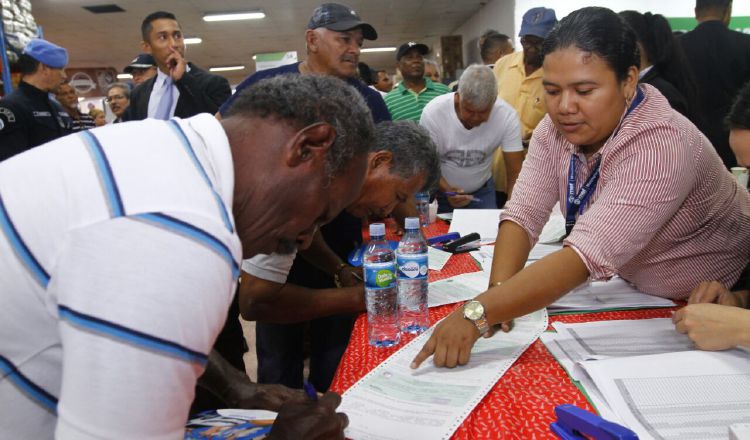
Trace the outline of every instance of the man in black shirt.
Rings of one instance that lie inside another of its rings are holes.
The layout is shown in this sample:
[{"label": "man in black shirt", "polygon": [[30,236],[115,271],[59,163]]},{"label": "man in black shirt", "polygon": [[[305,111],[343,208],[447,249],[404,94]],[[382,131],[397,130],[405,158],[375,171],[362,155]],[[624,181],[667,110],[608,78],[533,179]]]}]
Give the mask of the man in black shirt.
[{"label": "man in black shirt", "polygon": [[68,61],[67,50],[42,39],[33,39],[28,43],[19,59],[21,78],[18,88],[0,101],[0,162],[29,149],[66,135],[72,133],[72,122],[67,112],[56,102],[50,99],[49,93],[62,84],[66,78],[64,68]]},{"label": "man in black shirt", "polygon": [[700,25],[680,38],[689,63],[695,76],[699,91],[699,107],[698,112],[702,120],[698,125],[714,146],[728,168],[737,165],[736,160],[728,144],[728,131],[724,124],[724,119],[728,112],[733,101],[742,85],[750,80],[750,36],[728,29],[732,4],[732,0],[696,0],[695,15]]}]

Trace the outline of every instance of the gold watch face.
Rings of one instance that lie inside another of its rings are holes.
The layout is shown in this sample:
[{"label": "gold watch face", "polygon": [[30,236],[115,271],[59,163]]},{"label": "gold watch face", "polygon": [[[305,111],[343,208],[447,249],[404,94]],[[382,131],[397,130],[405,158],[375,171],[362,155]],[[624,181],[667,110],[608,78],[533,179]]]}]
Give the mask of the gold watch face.
[{"label": "gold watch face", "polygon": [[476,301],[468,301],[464,306],[464,317],[470,320],[475,321],[481,318],[484,314],[484,307],[480,302]]}]

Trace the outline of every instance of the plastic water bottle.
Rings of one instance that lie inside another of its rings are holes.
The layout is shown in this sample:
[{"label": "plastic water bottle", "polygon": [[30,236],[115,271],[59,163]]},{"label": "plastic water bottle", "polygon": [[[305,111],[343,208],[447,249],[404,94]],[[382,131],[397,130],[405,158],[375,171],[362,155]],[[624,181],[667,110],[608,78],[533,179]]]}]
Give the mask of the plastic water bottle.
[{"label": "plastic water bottle", "polygon": [[370,235],[371,239],[365,251],[363,264],[365,279],[365,298],[368,317],[368,337],[370,345],[377,347],[388,347],[398,344],[400,340],[398,305],[398,289],[396,281],[396,265],[394,253],[385,239],[385,225],[381,223],[370,224]]},{"label": "plastic water bottle", "polygon": [[429,319],[427,302],[428,296],[428,250],[426,241],[420,230],[420,219],[415,217],[405,218],[405,232],[396,251],[398,270],[399,309],[401,332],[416,333],[421,333],[429,327]]},{"label": "plastic water bottle", "polygon": [[420,225],[424,227],[428,226],[430,222],[429,215],[429,210],[430,196],[429,192],[419,192],[415,194],[416,206],[417,212],[419,216]]}]

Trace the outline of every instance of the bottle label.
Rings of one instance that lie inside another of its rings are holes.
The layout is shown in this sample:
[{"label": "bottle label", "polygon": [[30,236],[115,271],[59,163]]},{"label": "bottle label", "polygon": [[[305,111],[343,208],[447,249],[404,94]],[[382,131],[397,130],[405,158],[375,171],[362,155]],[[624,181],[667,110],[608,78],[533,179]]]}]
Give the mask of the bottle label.
[{"label": "bottle label", "polygon": [[407,255],[399,254],[397,255],[398,275],[400,277],[412,279],[426,279],[428,272],[428,258],[426,253],[424,254],[405,254]]},{"label": "bottle label", "polygon": [[395,277],[396,266],[395,262],[387,262],[383,263],[378,263],[366,264],[364,267],[365,282],[366,288],[375,290],[382,289],[391,288],[395,286],[396,276]]}]

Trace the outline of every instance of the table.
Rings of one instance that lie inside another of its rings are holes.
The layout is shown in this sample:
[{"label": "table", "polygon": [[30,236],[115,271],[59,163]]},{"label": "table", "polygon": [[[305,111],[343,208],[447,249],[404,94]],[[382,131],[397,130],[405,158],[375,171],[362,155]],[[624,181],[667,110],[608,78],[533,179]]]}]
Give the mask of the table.
[{"label": "table", "polygon": [[[549,431],[549,424],[555,420],[554,407],[564,403],[570,403],[591,411],[595,409],[538,339],[504,375],[464,421],[454,434],[452,439],[510,439],[557,438]],[[356,320],[349,344],[338,368],[331,387],[334,392],[342,393],[413,338],[413,335],[402,335],[402,343],[393,348],[374,348],[369,345],[367,339],[367,318],[365,313]],[[662,308],[550,316],[550,322],[573,323],[606,320],[659,318],[670,317],[673,308]],[[453,255],[441,272],[429,271],[429,281],[435,281],[464,273],[482,270],[468,253]],[[460,304],[451,304],[429,309],[431,323],[435,323],[457,308]],[[447,233],[448,225],[440,221],[425,228],[424,232],[427,237]],[[398,239],[394,235],[388,239]]]}]

